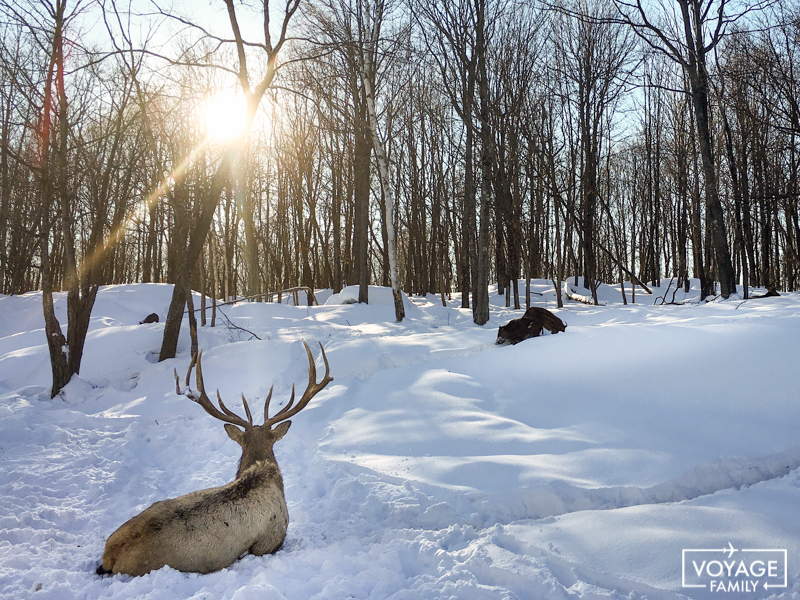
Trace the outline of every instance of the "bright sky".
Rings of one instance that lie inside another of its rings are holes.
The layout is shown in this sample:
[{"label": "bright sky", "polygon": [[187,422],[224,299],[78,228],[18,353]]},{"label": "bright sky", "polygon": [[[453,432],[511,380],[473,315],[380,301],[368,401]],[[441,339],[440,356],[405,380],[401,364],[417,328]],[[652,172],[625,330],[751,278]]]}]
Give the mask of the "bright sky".
[{"label": "bright sky", "polygon": [[[112,1],[120,12],[124,27],[129,5],[131,14],[129,30],[135,44],[141,45],[149,37],[148,48],[169,55],[176,53],[171,48],[180,37],[180,32],[188,30],[185,25],[176,20],[166,19],[159,14],[159,10],[175,15],[203,27],[212,35],[227,39],[233,37],[226,6],[224,0],[103,0],[97,4],[86,4],[81,16],[73,24],[71,35],[90,45],[108,46],[108,33],[103,21],[101,4],[105,4],[109,13],[108,20],[114,22]],[[259,9],[237,2],[236,7],[238,24],[245,40],[264,43],[263,18]],[[270,26],[273,43],[278,39],[283,19],[284,3],[273,0]],[[76,5],[74,1],[69,7],[74,10]]]}]

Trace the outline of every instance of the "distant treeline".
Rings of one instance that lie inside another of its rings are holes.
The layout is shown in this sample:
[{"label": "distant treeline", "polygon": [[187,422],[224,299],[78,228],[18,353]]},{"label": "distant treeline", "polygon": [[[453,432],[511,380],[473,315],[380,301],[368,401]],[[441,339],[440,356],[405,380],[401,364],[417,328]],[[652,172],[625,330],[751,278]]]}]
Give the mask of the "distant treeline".
[{"label": "distant treeline", "polygon": [[[501,291],[521,277],[561,279],[575,273],[590,281],[700,277],[706,292],[730,293],[732,283],[786,290],[798,289],[800,265],[799,187],[800,145],[800,8],[793,2],[766,2],[748,13],[723,0],[656,0],[642,13],[633,5],[614,0],[538,2],[487,0],[311,0],[289,3],[288,40],[279,46],[280,22],[272,19],[272,39],[238,45],[222,1],[218,29],[188,26],[171,14],[116,12],[78,1],[2,1],[0,31],[0,291],[7,293],[131,282],[178,282],[184,269],[190,286],[218,297],[259,294],[300,285],[338,290],[345,284],[390,284],[390,246],[386,202],[393,201],[398,280],[407,293],[466,291],[482,306],[488,281],[498,281]],[[267,82],[244,146],[208,137],[202,106],[218,89],[249,85],[253,93],[277,64],[277,74]],[[369,108],[372,94],[378,132],[388,160],[388,188],[381,185]],[[243,38],[261,17],[237,5]],[[249,57],[244,80],[240,50]]]}]

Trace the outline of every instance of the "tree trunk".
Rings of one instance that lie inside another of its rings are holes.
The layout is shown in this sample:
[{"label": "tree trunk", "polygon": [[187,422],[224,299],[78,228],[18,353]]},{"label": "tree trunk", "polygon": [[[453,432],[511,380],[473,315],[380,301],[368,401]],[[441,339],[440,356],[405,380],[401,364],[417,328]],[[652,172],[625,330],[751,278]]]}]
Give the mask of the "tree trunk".
[{"label": "tree trunk", "polygon": [[253,192],[247,189],[244,181],[240,179],[239,184],[239,192],[243,197],[242,215],[245,227],[245,242],[247,258],[247,271],[248,278],[247,295],[252,297],[260,293],[261,288],[259,262],[258,240],[255,232]]},{"label": "tree trunk", "polygon": [[[72,229],[73,218],[69,186],[67,147],[68,136],[67,101],[64,80],[63,29],[66,0],[60,0],[56,5],[54,38],[44,97],[41,149],[44,207],[53,207],[56,192],[61,196],[57,213],[60,217],[62,238],[64,242],[65,278],[68,289],[67,307],[68,315],[68,332],[65,340],[59,322],[55,315],[53,299],[53,275],[48,247],[50,210],[45,210],[43,215],[41,248],[42,262],[43,308],[53,379],[51,398],[58,394],[74,374],[79,373],[83,350],[93,304],[99,287],[93,280],[94,273],[101,271],[102,267],[98,264],[86,266],[83,275],[78,272],[75,248],[75,239]],[[49,151],[51,120],[50,116],[53,84],[58,98],[58,130],[54,165]],[[96,251],[101,245],[102,225],[94,224],[88,249]],[[51,168],[56,176],[55,186],[51,177]]]},{"label": "tree trunk", "polygon": [[489,321],[489,296],[488,292],[489,270],[489,222],[492,182],[492,172],[495,160],[493,135],[490,120],[490,104],[488,74],[486,64],[485,4],[479,1],[477,20],[477,36],[476,51],[478,66],[477,78],[479,87],[480,107],[479,113],[481,146],[481,167],[480,214],[476,275],[474,283],[473,321],[479,325],[483,325]]},{"label": "tree trunk", "polygon": [[45,323],[45,330],[50,358],[52,377],[51,398],[55,397],[70,380],[72,375],[70,371],[67,356],[68,345],[58,320],[55,315],[53,297],[53,288],[47,239],[43,239],[41,247],[42,269],[43,311]]},{"label": "tree trunk", "polygon": [[355,200],[354,263],[359,290],[359,302],[368,303],[368,288],[370,280],[369,264],[368,260],[369,248],[370,161],[371,157],[368,124],[366,120],[366,107],[357,93],[359,102],[354,111],[356,115],[355,132],[354,179]]},{"label": "tree trunk", "polygon": [[378,172],[385,202],[384,225],[386,232],[386,250],[388,254],[390,279],[393,292],[396,322],[402,322],[405,315],[400,287],[397,262],[396,237],[394,223],[394,195],[389,175],[387,157],[385,147],[379,133],[373,86],[371,77],[373,72],[372,52],[377,51],[377,47],[383,13],[383,0],[378,0],[375,5],[375,15],[366,14],[365,28],[370,35],[370,48],[361,48],[360,74],[365,96],[369,130],[371,134],[373,149],[375,153],[378,165]]},{"label": "tree trunk", "polygon": [[700,3],[692,3],[693,16],[689,16],[688,2],[681,2],[684,22],[686,42],[690,49],[688,62],[686,64],[691,91],[704,177],[707,220],[710,240],[713,245],[714,254],[722,297],[727,298],[736,291],[736,283],[728,243],[723,211],[719,195],[711,139],[709,116],[708,79],[705,56],[705,38],[703,28],[703,19],[699,13],[701,9]]}]

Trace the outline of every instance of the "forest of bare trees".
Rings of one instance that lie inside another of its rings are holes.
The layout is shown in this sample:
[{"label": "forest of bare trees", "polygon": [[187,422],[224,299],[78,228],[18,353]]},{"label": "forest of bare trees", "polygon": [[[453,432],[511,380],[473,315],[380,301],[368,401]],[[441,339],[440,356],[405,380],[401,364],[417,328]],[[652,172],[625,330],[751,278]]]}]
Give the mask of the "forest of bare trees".
[{"label": "forest of bare trees", "polygon": [[[76,374],[93,301],[99,285],[135,282],[175,283],[162,358],[173,356],[181,317],[193,289],[215,298],[254,296],[297,286],[338,289],[359,284],[364,302],[371,283],[415,294],[460,292],[479,325],[488,322],[490,282],[517,308],[526,302],[519,279],[583,276],[594,294],[598,282],[700,279],[703,295],[736,293],[736,285],[795,291],[800,284],[800,9],[795,2],[772,0],[752,5],[730,0],[658,0],[645,4],[615,0],[290,0],[278,4],[217,0],[198,14],[178,12],[156,0],[0,0],[0,292],[10,295],[41,289],[55,384]],[[222,113],[242,113],[237,129],[218,133],[205,108],[218,94],[228,94]],[[51,298],[59,289],[69,292],[68,324],[58,322]]]}]

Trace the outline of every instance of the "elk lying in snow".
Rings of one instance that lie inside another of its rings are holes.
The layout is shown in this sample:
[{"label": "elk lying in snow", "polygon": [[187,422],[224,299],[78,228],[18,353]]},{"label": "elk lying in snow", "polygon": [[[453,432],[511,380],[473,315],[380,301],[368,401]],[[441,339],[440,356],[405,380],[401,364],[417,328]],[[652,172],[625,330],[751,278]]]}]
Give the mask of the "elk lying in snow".
[{"label": "elk lying in snow", "polygon": [[539,307],[529,307],[522,317],[511,321],[507,324],[499,328],[496,345],[515,344],[527,339],[541,335],[545,329],[553,334],[565,331],[567,325],[551,312]]},{"label": "elk lying in snow", "polygon": [[111,535],[107,541],[98,574],[119,573],[139,576],[167,565],[180,571],[206,573],[227,567],[247,552],[258,556],[277,551],[282,545],[289,524],[281,474],[273,452],[273,445],[285,435],[292,422],[287,420],[301,411],[330,381],[328,361],[320,344],[326,371],[321,381],[317,383],[315,363],[308,345],[303,342],[309,361],[309,384],[296,406],[294,385],[289,403],[270,419],[268,414],[272,387],[265,402],[263,425],[255,426],[247,401],[242,397],[247,421],[228,409],[217,392],[220,410],[215,407],[206,395],[202,375],[201,354],[196,359],[196,381],[198,392],[193,392],[188,386],[194,360],[186,375],[186,389],[181,391],[179,376],[175,371],[176,391],[201,405],[210,415],[224,422],[227,434],[243,448],[235,480],[223,486],[193,492],[177,498],[157,502],[125,523]]}]

